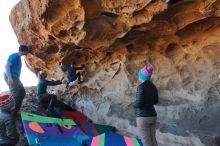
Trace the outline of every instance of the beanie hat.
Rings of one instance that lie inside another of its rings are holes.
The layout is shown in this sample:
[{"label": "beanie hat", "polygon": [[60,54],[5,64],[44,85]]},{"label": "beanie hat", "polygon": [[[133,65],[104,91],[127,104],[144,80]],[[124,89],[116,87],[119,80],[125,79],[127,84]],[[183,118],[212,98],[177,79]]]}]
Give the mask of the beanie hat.
[{"label": "beanie hat", "polygon": [[14,107],[14,100],[12,96],[8,95],[1,95],[0,98],[0,111],[11,111]]},{"label": "beanie hat", "polygon": [[20,45],[19,48],[19,52],[28,52],[29,50],[29,48],[25,45]]},{"label": "beanie hat", "polygon": [[139,70],[138,73],[139,78],[144,81],[149,80],[150,80],[153,72],[153,67],[151,66],[145,66],[145,67]]}]

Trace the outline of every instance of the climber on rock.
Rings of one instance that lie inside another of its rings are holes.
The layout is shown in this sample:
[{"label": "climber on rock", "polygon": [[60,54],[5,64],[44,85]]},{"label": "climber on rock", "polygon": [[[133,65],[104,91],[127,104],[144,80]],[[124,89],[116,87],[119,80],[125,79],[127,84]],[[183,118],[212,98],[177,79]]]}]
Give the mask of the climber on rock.
[{"label": "climber on rock", "polygon": [[[54,108],[54,104],[55,104],[57,100],[57,96],[56,95],[47,93],[47,86],[54,86],[62,84],[63,83],[59,80],[53,81],[55,80],[48,81],[50,80],[46,80],[47,74],[43,71],[39,71],[38,74],[39,81],[37,87],[37,97],[40,105],[46,108],[45,113],[50,116],[59,116],[55,110]],[[48,104],[49,102],[49,106]]]},{"label": "climber on rock", "polygon": [[61,68],[63,72],[67,72],[67,79],[66,88],[68,88],[69,84],[74,81],[78,79],[78,84],[81,84],[82,83],[81,78],[81,73],[76,71],[78,70],[82,70],[84,67],[84,65],[81,65],[81,67],[76,67],[72,65],[70,66],[64,66],[61,62]]}]

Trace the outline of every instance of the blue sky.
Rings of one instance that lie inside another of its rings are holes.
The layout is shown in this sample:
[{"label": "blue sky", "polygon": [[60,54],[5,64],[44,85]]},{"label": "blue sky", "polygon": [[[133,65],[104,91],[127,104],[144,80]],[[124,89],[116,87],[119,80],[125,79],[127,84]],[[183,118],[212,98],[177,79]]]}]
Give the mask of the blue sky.
[{"label": "blue sky", "polygon": [[[19,45],[17,41],[16,35],[15,35],[11,25],[9,21],[9,18],[10,12],[14,5],[20,1],[18,0],[2,0],[0,3],[0,56],[1,60],[0,67],[0,92],[9,90],[8,89],[8,87],[5,82],[3,78],[3,74],[5,69],[4,67],[7,59],[8,57],[11,53],[17,52]],[[22,57],[23,65],[21,73],[21,80],[25,87],[26,86],[35,86],[37,83],[37,79],[35,75],[27,68]]]}]

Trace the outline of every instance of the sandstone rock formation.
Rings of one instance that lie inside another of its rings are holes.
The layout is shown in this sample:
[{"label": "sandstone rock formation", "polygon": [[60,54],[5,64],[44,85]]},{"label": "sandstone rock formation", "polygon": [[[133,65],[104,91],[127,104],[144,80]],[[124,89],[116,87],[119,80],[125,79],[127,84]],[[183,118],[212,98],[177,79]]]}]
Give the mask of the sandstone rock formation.
[{"label": "sandstone rock formation", "polygon": [[[83,78],[85,82],[79,86],[74,84],[68,95],[61,97],[64,101],[73,102],[92,119],[97,122],[106,122],[126,131],[136,135],[135,122],[132,104],[134,100],[136,86],[138,85],[137,78],[137,70],[147,64],[153,65],[155,69],[153,79],[159,90],[160,94],[160,103],[156,106],[158,113],[157,137],[160,144],[164,146],[175,146],[180,145],[198,146],[205,145],[210,146],[220,145],[220,126],[219,122],[220,118],[218,111],[220,110],[220,59],[220,0],[109,0],[40,0],[36,1],[26,0],[21,0],[13,9],[10,16],[10,20],[20,44],[27,44],[31,49],[31,54],[26,57],[26,64],[34,73],[41,68],[48,72],[50,78],[60,79],[63,75],[59,66],[59,61],[69,66],[70,64],[79,65],[82,63],[86,66],[83,72]],[[60,87],[58,94],[63,92],[62,87]]]}]

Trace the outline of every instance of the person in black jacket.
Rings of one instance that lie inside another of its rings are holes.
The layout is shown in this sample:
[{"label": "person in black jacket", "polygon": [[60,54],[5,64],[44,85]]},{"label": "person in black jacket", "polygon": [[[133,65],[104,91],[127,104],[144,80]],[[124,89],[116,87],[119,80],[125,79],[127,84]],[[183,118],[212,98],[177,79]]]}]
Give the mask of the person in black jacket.
[{"label": "person in black jacket", "polygon": [[156,124],[157,114],[155,110],[154,106],[158,101],[158,92],[156,87],[150,80],[153,72],[153,68],[150,66],[145,66],[145,67],[140,70],[139,69],[138,76],[142,83],[137,87],[136,97],[135,106],[134,104],[137,125],[138,135],[141,140],[143,144],[143,146],[157,146],[156,135]]}]

